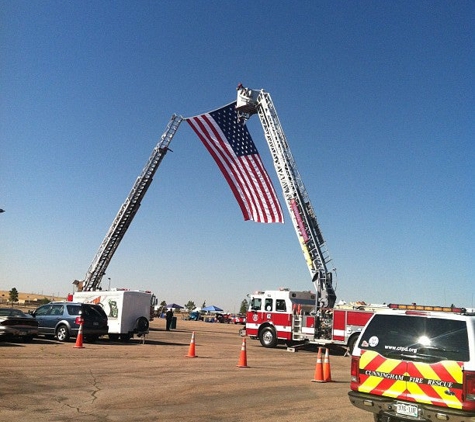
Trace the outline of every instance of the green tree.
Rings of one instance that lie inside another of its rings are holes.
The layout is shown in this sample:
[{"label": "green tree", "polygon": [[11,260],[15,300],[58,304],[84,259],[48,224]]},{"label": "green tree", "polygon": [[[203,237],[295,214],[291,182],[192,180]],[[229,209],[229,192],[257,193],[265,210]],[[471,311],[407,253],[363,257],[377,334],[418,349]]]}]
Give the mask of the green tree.
[{"label": "green tree", "polygon": [[164,299],[160,304],[159,308],[155,312],[157,316],[159,316],[165,311],[166,307],[166,302]]},{"label": "green tree", "polygon": [[240,308],[239,313],[245,314],[247,311],[249,303],[248,303],[247,299],[244,299],[241,303],[241,304]]},{"label": "green tree", "polygon": [[9,292],[9,299],[13,307],[13,303],[18,301],[18,292],[16,288],[14,286]]},{"label": "green tree", "polygon": [[184,306],[187,311],[190,312],[194,309],[196,308],[196,306],[194,302],[190,300],[190,301],[187,302]]}]

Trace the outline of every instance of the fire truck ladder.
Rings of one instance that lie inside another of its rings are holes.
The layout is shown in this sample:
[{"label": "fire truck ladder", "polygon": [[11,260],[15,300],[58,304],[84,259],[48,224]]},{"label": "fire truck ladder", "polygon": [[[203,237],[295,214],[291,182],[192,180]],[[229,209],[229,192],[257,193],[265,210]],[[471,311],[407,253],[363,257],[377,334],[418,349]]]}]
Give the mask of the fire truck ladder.
[{"label": "fire truck ladder", "polygon": [[[137,179],[127,198],[121,207],[97,252],[90,266],[82,283],[82,290],[85,291],[97,290],[109,264],[114,254],[138,210],[147,191],[152,182],[155,173],[164,157],[169,149],[169,145],[183,119],[183,116],[172,115],[166,129],[152,153],[146,165]],[[80,281],[77,288],[81,290]]]},{"label": "fire truck ladder", "polygon": [[331,260],[313,208],[288,144],[270,95],[263,90],[257,91],[239,85],[237,103],[236,107],[238,114],[242,119],[246,120],[253,114],[258,113],[273,160],[275,169],[282,188],[284,198],[312,278],[317,294],[317,308],[332,308],[336,300],[336,295],[332,285],[332,273],[327,269],[327,265]]}]

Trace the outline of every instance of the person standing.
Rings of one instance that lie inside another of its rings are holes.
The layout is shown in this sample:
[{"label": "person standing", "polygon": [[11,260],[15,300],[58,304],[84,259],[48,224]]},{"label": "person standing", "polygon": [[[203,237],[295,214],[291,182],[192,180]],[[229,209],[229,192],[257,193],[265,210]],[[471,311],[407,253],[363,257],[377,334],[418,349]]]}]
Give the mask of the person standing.
[{"label": "person standing", "polygon": [[173,318],[173,311],[171,307],[166,313],[166,330],[169,331],[170,331],[171,326]]}]

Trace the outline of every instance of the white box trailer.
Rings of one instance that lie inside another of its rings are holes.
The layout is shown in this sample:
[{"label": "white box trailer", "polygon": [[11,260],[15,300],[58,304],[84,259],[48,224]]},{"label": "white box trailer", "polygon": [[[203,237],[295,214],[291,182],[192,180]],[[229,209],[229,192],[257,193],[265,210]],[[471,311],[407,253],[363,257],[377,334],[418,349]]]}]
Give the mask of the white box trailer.
[{"label": "white box trailer", "polygon": [[120,339],[124,341],[130,340],[135,334],[139,336],[146,335],[149,331],[149,322],[152,318],[151,309],[152,311],[156,301],[155,297],[151,292],[132,290],[124,290],[116,289],[108,291],[96,291],[76,292],[73,296],[73,301],[84,303],[92,303],[101,305],[108,317],[109,337],[112,340]]}]

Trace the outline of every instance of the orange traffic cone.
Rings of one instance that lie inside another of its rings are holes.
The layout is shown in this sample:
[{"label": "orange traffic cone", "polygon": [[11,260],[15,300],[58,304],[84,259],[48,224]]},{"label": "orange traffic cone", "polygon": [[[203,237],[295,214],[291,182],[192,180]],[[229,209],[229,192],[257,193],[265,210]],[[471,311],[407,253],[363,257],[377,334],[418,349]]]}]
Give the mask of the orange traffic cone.
[{"label": "orange traffic cone", "polygon": [[193,358],[197,357],[195,353],[195,332],[192,332],[192,336],[191,339],[188,353],[185,357]]},{"label": "orange traffic cone", "polygon": [[84,348],[83,343],[83,320],[81,316],[80,320],[79,329],[74,348]]},{"label": "orange traffic cone", "polygon": [[247,357],[246,344],[246,340],[247,339],[243,338],[240,355],[239,361],[237,367],[242,368],[247,368]]},{"label": "orange traffic cone", "polygon": [[325,382],[323,376],[322,354],[322,349],[323,348],[319,347],[317,355],[317,359],[316,364],[314,378],[311,382]]},{"label": "orange traffic cone", "polygon": [[330,382],[332,381],[331,376],[330,359],[329,356],[329,350],[327,347],[326,350],[323,363],[323,378],[324,382]]}]

